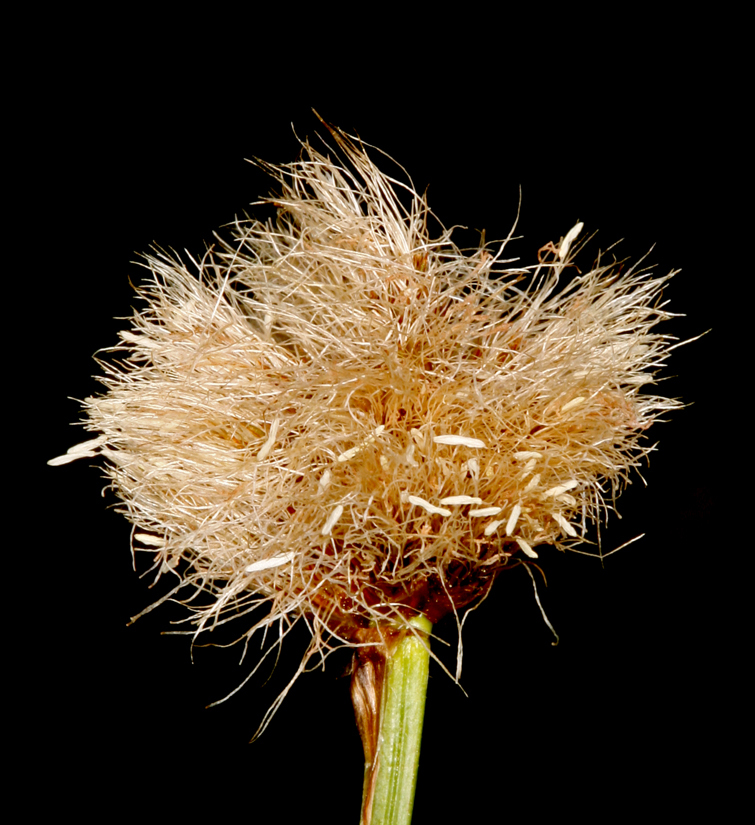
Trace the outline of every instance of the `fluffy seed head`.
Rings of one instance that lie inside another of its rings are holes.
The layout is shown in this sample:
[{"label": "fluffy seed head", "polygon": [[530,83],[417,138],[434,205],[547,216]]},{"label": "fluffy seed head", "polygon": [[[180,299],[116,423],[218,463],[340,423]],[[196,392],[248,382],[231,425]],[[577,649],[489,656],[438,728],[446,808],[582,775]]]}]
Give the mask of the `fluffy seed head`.
[{"label": "fluffy seed head", "polygon": [[428,208],[422,196],[380,172],[361,145],[338,133],[334,135],[346,162],[339,163],[306,145],[302,161],[270,170],[282,186],[276,224],[237,220],[233,239],[188,264],[161,251],[145,260],[152,276],[138,291],[144,302],[105,365],[105,394],[86,400],[87,428],[100,436],[58,462],[102,452],[114,487],[136,529],[135,544],[154,557],[157,573],[176,575],[198,629],[269,606],[240,629],[243,638],[280,621],[282,633],[301,616],[314,633],[310,653],[363,642],[369,625],[423,611],[433,620],[476,599],[504,567],[536,556],[539,544],[567,548],[580,540],[588,524],[610,508],[628,473],[649,450],[642,437],[655,418],[678,403],[642,392],[670,350],[670,339],[651,330],[666,314],[660,296],[666,278],[602,261],[583,273],[574,264],[580,225],[556,240],[533,267],[506,269],[499,263],[505,245],[464,255],[445,232],[434,241],[427,231]]}]

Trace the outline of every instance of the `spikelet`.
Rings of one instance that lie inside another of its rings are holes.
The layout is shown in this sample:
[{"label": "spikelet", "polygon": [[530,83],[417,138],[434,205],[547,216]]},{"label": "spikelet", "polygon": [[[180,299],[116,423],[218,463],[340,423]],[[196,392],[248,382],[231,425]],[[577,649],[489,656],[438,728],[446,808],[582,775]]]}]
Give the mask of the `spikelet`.
[{"label": "spikelet", "polygon": [[[446,233],[432,241],[427,230],[428,206],[414,190],[379,172],[362,145],[337,132],[333,135],[347,162],[339,164],[306,144],[302,161],[269,169],[282,186],[277,224],[237,220],[234,239],[189,265],[161,251],[145,260],[152,278],[138,290],[145,303],[104,365],[105,394],[86,400],[87,429],[99,435],[55,462],[102,453],[115,490],[135,528],[135,548],[153,555],[157,573],[175,575],[198,632],[233,616],[242,639],[280,622],[281,639],[297,618],[306,619],[314,637],[307,655],[364,643],[370,626],[425,612],[432,621],[479,598],[502,569],[536,556],[541,544],[567,549],[582,541],[590,521],[605,517],[632,469],[652,449],[643,438],[651,422],[678,402],[642,392],[671,349],[671,339],[652,330],[666,314],[660,293],[667,278],[600,262],[582,275],[573,264],[581,223],[549,248],[537,265],[509,270],[500,265],[504,247],[463,254]],[[251,612],[265,602],[270,608],[263,618]]]}]

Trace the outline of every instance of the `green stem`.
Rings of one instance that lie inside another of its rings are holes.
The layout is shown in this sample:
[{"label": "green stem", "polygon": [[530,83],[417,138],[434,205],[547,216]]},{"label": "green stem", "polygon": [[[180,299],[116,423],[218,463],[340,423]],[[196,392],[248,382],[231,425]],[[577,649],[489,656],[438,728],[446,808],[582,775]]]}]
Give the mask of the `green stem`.
[{"label": "green stem", "polygon": [[372,684],[380,690],[380,707],[377,722],[377,736],[373,747],[364,746],[367,757],[361,825],[410,825],[417,776],[429,667],[429,635],[432,625],[423,615],[408,621],[410,628],[397,643],[385,652],[383,661],[376,664],[373,657],[370,673],[377,672],[377,677]]}]

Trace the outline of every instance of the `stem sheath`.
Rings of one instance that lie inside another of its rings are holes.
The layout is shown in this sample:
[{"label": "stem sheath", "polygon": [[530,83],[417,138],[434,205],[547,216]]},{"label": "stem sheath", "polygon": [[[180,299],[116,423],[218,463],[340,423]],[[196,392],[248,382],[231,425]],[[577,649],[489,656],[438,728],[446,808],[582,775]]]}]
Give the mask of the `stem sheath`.
[{"label": "stem sheath", "polygon": [[[352,693],[365,748],[366,764],[361,825],[410,825],[416,784],[429,668],[429,635],[432,625],[423,615],[408,621],[409,627],[400,640],[383,651],[381,656],[362,660],[361,673],[354,680],[354,686],[361,680],[361,695],[359,705],[355,687]],[[359,706],[376,708],[378,694],[380,698],[378,718],[365,725],[364,714],[360,722]],[[365,735],[368,728],[374,733]]]}]

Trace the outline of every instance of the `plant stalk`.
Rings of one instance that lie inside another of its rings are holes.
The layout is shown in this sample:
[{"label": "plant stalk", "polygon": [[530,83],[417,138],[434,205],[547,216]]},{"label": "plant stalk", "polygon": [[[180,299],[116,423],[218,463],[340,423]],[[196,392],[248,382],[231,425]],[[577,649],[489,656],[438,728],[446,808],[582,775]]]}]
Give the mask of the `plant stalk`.
[{"label": "plant stalk", "polygon": [[429,635],[432,625],[423,615],[409,620],[409,628],[396,639],[361,651],[358,655],[352,683],[352,697],[365,752],[365,775],[360,825],[410,825],[416,784],[429,669]]}]

